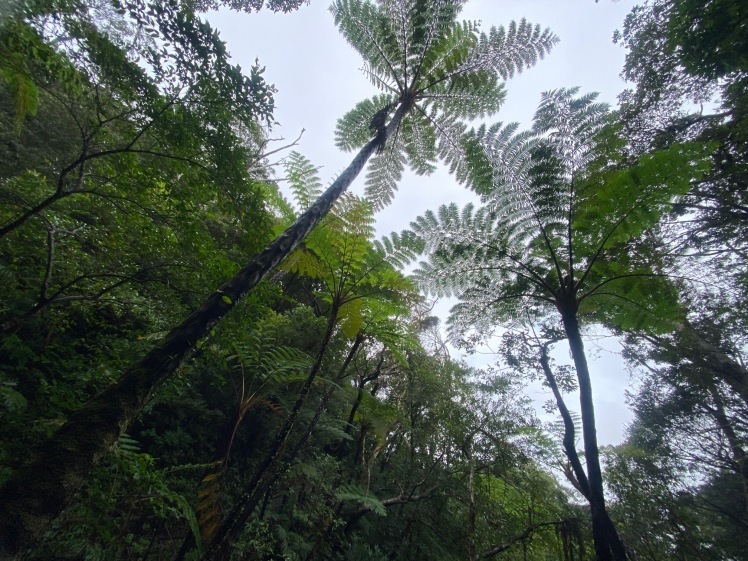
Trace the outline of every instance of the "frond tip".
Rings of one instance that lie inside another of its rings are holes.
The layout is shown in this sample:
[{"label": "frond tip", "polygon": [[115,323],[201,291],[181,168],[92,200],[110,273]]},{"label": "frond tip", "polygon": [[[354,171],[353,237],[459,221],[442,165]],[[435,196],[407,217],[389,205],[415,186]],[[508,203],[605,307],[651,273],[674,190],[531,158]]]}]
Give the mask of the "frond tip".
[{"label": "frond tip", "polygon": [[518,24],[512,20],[507,29],[502,26],[491,28],[488,34],[482,33],[476,46],[470,57],[463,64],[461,71],[489,71],[498,74],[503,80],[507,80],[523,70],[535,64],[538,60],[543,58],[558,41],[558,37],[547,28],[542,31],[540,25],[528,23],[524,18]]}]

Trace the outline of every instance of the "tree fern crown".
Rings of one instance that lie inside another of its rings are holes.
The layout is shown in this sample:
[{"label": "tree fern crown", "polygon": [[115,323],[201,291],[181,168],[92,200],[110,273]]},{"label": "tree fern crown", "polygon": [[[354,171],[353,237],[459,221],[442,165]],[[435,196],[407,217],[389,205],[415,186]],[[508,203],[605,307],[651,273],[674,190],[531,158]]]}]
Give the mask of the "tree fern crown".
[{"label": "tree fern crown", "polygon": [[598,320],[619,324],[637,316],[667,313],[655,295],[665,288],[651,264],[628,245],[653,225],[676,197],[686,192],[690,182],[702,174],[708,162],[708,153],[696,145],[680,144],[634,162],[621,156],[621,148],[605,104],[596,102],[596,94],[578,95],[575,87],[544,93],[531,131],[517,133],[517,124],[484,126],[468,133],[466,142],[475,165],[470,168],[473,188],[482,196],[483,207],[448,205],[419,217],[412,225],[415,235],[421,238],[429,257],[415,273],[424,289],[436,295],[457,297],[460,301],[452,313],[453,326],[460,331],[541,315],[554,308],[563,313],[594,313]]},{"label": "tree fern crown", "polygon": [[471,151],[465,143],[466,120],[484,117],[497,111],[505,96],[502,82],[541,59],[557,41],[555,34],[524,21],[480,32],[477,22],[456,22],[464,0],[336,0],[330,9],[341,32],[364,59],[363,72],[381,93],[360,103],[339,121],[336,133],[337,146],[345,150],[359,149],[370,137],[367,126],[378,111],[392,102],[408,111],[394,136],[388,140],[387,147],[373,159],[367,178],[367,195],[376,209],[389,203],[407,164],[418,174],[431,174],[438,159],[443,160],[460,181],[469,183],[475,177],[467,172]]}]

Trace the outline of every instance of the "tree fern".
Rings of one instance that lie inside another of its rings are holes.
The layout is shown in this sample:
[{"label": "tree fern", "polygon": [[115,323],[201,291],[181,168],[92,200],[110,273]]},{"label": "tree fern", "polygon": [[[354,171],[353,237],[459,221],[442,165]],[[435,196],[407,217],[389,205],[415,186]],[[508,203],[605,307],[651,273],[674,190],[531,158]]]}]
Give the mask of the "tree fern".
[{"label": "tree fern", "polygon": [[557,39],[551,32],[523,20],[506,28],[491,28],[488,33],[481,33],[476,23],[455,21],[464,2],[456,0],[383,0],[377,3],[363,0],[338,0],[331,8],[337,24],[348,41],[367,61],[363,70],[374,86],[383,93],[359,104],[339,121],[336,145],[349,150],[360,148],[367,139],[361,131],[380,109],[391,104],[403,106],[407,111],[394,136],[380,153],[374,156],[367,178],[366,193],[376,210],[390,203],[405,166],[410,167],[420,174],[432,173],[438,160],[443,160],[460,181],[468,183],[474,178],[467,170],[468,153],[463,137],[467,129],[464,120],[479,118],[494,113],[505,98],[501,83],[545,55]]},{"label": "tree fern", "polygon": [[[394,233],[379,240],[374,239],[374,216],[369,201],[346,193],[337,202],[331,212],[307,238],[305,244],[294,252],[282,266],[287,270],[321,281],[325,286],[323,299],[332,307],[337,307],[337,323],[343,335],[352,339],[361,334],[378,341],[391,351],[396,358],[404,360],[405,352],[413,346],[415,339],[405,328],[401,318],[408,314],[408,298],[415,298],[414,284],[396,269],[416,258],[420,248],[420,240],[412,232]],[[298,178],[297,192],[306,193],[309,189],[301,183],[307,180],[316,185],[318,178],[314,172]],[[313,166],[298,154],[290,165],[312,170]]]},{"label": "tree fern", "polygon": [[[342,130],[338,142],[352,149],[362,146],[347,168],[289,227],[208,296],[201,305],[125,371],[120,379],[76,412],[74,420],[63,425],[35,461],[20,470],[3,490],[20,489],[6,509],[13,512],[13,522],[4,528],[27,527],[25,520],[40,516],[39,529],[64,509],[98,460],[135,419],[157,387],[173,375],[198,342],[299,245],[328,213],[337,199],[346,191],[372,156],[383,159],[376,167],[383,170],[385,162],[405,162],[425,174],[435,156],[444,158],[462,181],[471,180],[466,167],[467,155],[474,155],[474,146],[463,141],[465,126],[458,117],[490,113],[497,110],[504,96],[498,81],[527,66],[550,50],[556,39],[549,31],[522,35],[529,25],[525,23],[506,33],[479,34],[475,25],[454,23],[462,5],[462,0],[382,0],[376,3],[366,0],[336,0],[331,9],[340,30],[352,46],[363,56],[370,79],[384,94],[367,105],[359,105],[354,119],[345,120],[357,131]],[[250,86],[259,80],[256,68],[251,81],[232,66],[224,78],[234,107],[242,109],[241,119],[268,118],[272,103],[267,91],[254,92]],[[367,188],[377,208],[392,197],[397,171],[378,180],[372,177]],[[29,498],[31,480],[59,498],[41,515],[29,506],[37,503]],[[225,49],[208,27],[194,20],[201,39],[207,32],[208,58],[225,54]],[[424,126],[404,126],[404,122],[415,113],[435,129],[433,140],[418,138]],[[194,66],[175,69],[188,84]],[[448,97],[424,99],[428,93],[442,94],[459,92],[459,100]],[[383,109],[394,110],[378,123],[371,121]],[[180,34],[180,25],[168,27],[169,34]],[[154,64],[164,62],[157,51],[153,50]],[[44,467],[61,466],[52,476]],[[144,16],[147,23],[157,17],[149,13]],[[204,80],[211,88],[221,81]],[[368,118],[375,131],[363,127]],[[170,72],[161,65],[156,71]],[[89,436],[95,428],[94,443]]]},{"label": "tree fern", "polygon": [[[635,166],[621,167],[621,162],[610,162],[607,141],[600,135],[609,120],[605,105],[596,103],[594,93],[576,97],[577,88],[544,93],[531,131],[517,132],[517,124],[485,126],[471,132],[467,139],[475,151],[473,172],[490,179],[490,189],[484,180],[477,190],[485,204],[481,207],[448,205],[419,217],[411,226],[431,257],[415,273],[422,285],[434,294],[461,298],[452,319],[453,328],[523,317],[518,311],[554,303],[560,293],[571,289],[564,283],[575,282],[573,289],[588,311],[626,307],[616,293],[635,292],[634,278],[652,276],[646,263],[617,266],[602,259],[603,254],[653,225],[675,196],[686,191],[689,181],[704,171],[706,151],[697,146],[681,145],[641,158]],[[655,311],[657,298],[648,297],[637,322],[641,322],[645,308]],[[606,300],[598,306],[585,301],[593,296]],[[611,277],[622,279],[611,285]]]},{"label": "tree fern", "polygon": [[626,249],[638,235],[656,224],[659,216],[679,193],[685,193],[688,183],[702,174],[709,153],[698,146],[679,145],[672,154],[667,150],[633,163],[622,161],[615,151],[610,152],[612,134],[602,134],[608,118],[606,106],[596,103],[594,93],[576,97],[577,89],[544,93],[531,133],[516,133],[514,125],[477,129],[466,140],[477,176],[492,183],[476,185],[486,205],[476,210],[469,204],[461,211],[456,205],[442,206],[437,214],[430,212],[413,222],[414,233],[422,238],[430,258],[414,273],[426,290],[438,295],[454,295],[460,300],[450,313],[450,328],[459,334],[479,332],[509,321],[523,323],[558,314],[570,347],[579,386],[583,438],[587,468],[585,494],[590,503],[597,558],[624,561],[628,557],[606,509],[596,433],[591,381],[578,320],[587,317],[616,326],[657,322],[656,315],[673,316],[676,306],[652,265]]}]

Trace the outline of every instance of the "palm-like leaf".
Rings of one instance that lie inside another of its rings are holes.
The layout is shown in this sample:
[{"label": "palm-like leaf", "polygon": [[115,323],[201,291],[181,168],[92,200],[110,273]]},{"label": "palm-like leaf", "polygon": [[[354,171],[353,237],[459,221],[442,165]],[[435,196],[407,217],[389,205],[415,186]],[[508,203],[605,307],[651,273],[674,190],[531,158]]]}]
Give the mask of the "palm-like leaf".
[{"label": "palm-like leaf", "polygon": [[573,182],[576,175],[584,171],[594,156],[595,138],[607,122],[608,106],[603,103],[596,103],[597,93],[590,93],[574,98],[580,88],[572,88],[551,91],[542,95],[540,105],[535,115],[533,129],[537,134],[546,134],[547,142],[553,146],[554,153],[564,165],[569,182]]},{"label": "palm-like leaf", "polygon": [[605,121],[607,113],[604,105],[594,103],[595,94],[575,98],[576,89],[545,93],[536,114],[534,131],[517,133],[517,124],[482,127],[468,134],[466,144],[474,148],[471,166],[468,171],[476,177],[473,182],[486,205],[476,211],[470,204],[461,211],[454,205],[441,207],[438,215],[429,213],[413,222],[414,232],[423,238],[430,255],[429,263],[422,263],[416,274],[426,288],[436,294],[458,296],[462,302],[455,307],[452,321],[453,327],[465,327],[522,317],[521,310],[536,306],[538,302],[552,303],[567,278],[574,278],[574,261],[571,225],[577,211],[575,190],[594,153],[595,139]]},{"label": "palm-like leaf", "polygon": [[[441,207],[437,215],[430,211],[413,223],[414,234],[420,237],[431,257],[415,272],[422,285],[431,293],[459,297],[452,319],[452,327],[471,328],[481,324],[527,317],[523,311],[558,305],[559,299],[572,297],[600,319],[636,314],[639,319],[658,310],[657,298],[646,292],[658,293],[651,266],[632,255],[619,255],[615,261],[607,261],[606,252],[625,243],[654,224],[676,195],[686,192],[690,180],[703,172],[707,153],[695,146],[680,145],[643,158],[634,166],[611,165],[609,142],[615,150],[615,135],[601,134],[609,119],[606,106],[597,102],[595,93],[576,97],[577,89],[563,89],[543,94],[532,131],[518,133],[516,124],[482,127],[468,134],[466,144],[472,152],[470,172],[485,205],[477,210],[470,204],[460,211],[455,204]],[[638,315],[629,309],[632,297],[642,303]],[[587,300],[593,295],[600,300],[601,307]],[[642,289],[640,281],[648,278],[648,289]]]},{"label": "palm-like leaf", "polygon": [[[345,193],[338,200],[331,211],[307,237],[304,245],[292,253],[283,265],[284,269],[318,280],[325,286],[326,298],[337,303],[339,323],[344,334],[352,338],[366,328],[367,323],[383,313],[388,317],[405,313],[402,296],[413,291],[412,284],[394,268],[415,256],[413,234],[394,235],[380,242],[374,242],[374,216],[368,200]],[[293,154],[286,163],[286,173],[292,181],[292,188],[299,204],[306,200],[308,193],[318,190],[320,181],[315,167],[301,155]]]},{"label": "palm-like leaf", "polygon": [[298,152],[294,151],[289,156],[285,164],[285,169],[289,184],[296,203],[302,211],[308,209],[315,200],[319,197],[322,192],[322,183],[317,172],[317,168],[310,163],[307,159]]},{"label": "palm-like leaf", "polygon": [[455,21],[463,2],[458,0],[381,0],[376,3],[368,0],[337,0],[331,8],[341,32],[365,60],[364,71],[371,82],[384,93],[359,104],[338,123],[337,144],[342,148],[352,150],[361,147],[368,139],[361,126],[371,121],[377,111],[391,103],[396,103],[407,111],[395,135],[380,154],[374,157],[367,178],[367,194],[376,210],[389,203],[405,165],[411,167],[419,174],[430,174],[439,158],[444,161],[460,182],[470,183],[474,177],[468,170],[469,151],[464,138],[467,128],[463,121],[486,116],[497,111],[504,98],[502,82],[533,63],[546,54],[557,39],[551,32],[523,20],[506,28],[491,28],[488,33],[480,33],[476,23],[459,23]]}]

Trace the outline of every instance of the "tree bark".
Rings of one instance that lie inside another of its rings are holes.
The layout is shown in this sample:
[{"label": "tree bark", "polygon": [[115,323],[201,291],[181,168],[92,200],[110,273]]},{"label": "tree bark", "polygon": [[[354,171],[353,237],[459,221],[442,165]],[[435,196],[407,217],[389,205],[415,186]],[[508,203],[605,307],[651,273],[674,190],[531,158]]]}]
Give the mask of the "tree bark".
[{"label": "tree bark", "polygon": [[541,352],[540,363],[549,386],[553,393],[558,408],[564,423],[564,433],[563,444],[565,453],[571,464],[575,481],[571,482],[588,501],[590,500],[590,489],[588,479],[580,460],[576,448],[576,440],[574,423],[568,409],[556,383],[555,377],[550,367],[548,355],[548,346],[555,341],[551,341],[542,345]]},{"label": "tree bark", "polygon": [[596,432],[596,426],[590,376],[576,314],[576,300],[571,305],[559,306],[561,312],[564,329],[567,336],[576,371],[579,388],[583,438],[590,494],[589,499],[592,517],[593,537],[597,561],[626,561],[627,557],[625,547],[612,521],[606,511],[602,478]]},{"label": "tree bark", "polygon": [[3,513],[0,517],[0,556],[13,555],[41,539],[55,517],[59,515],[85,483],[92,469],[139,414],[156,389],[173,374],[194,348],[197,342],[273,269],[287,257],[328,212],[340,196],[353,182],[374,152],[384,144],[387,138],[399,125],[408,108],[401,103],[387,127],[361,149],[351,163],[310,208],[248,264],[207,298],[203,305],[169,333],[160,343],[126,371],[120,380],[93,398],[79,410],[49,439],[39,447],[32,462],[17,472],[0,490],[0,502],[3,506]]},{"label": "tree bark", "polygon": [[475,494],[475,463],[472,451],[472,438],[475,436],[473,434],[469,435],[470,441],[465,443],[463,450],[468,461],[468,522],[467,526],[468,558],[469,561],[477,561],[478,557],[476,552],[475,539],[476,517],[477,512]]}]

